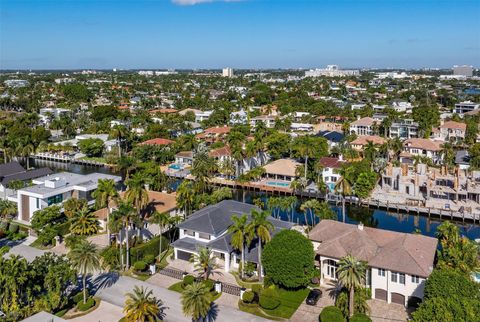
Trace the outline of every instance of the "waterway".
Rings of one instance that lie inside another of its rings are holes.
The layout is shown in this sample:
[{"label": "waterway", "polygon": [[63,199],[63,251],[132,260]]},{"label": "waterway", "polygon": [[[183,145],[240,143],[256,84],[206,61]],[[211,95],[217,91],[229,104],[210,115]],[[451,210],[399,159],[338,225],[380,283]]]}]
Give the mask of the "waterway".
[{"label": "waterway", "polygon": [[[347,206],[346,211],[345,222],[355,224],[361,222],[367,226],[389,230],[408,233],[419,232],[425,235],[435,237],[437,228],[442,222],[442,220],[430,218],[421,215],[392,212],[356,206]],[[83,174],[95,172],[114,174],[118,174],[109,168],[103,167],[94,167],[75,164],[55,162],[42,160],[31,160],[31,166],[40,167],[49,167],[55,171],[66,171]],[[265,202],[269,196],[263,193],[248,191],[238,189],[234,191],[233,199],[237,200],[252,203],[255,198],[260,198]],[[295,223],[305,224],[305,214],[298,209],[303,201],[299,199],[296,209],[292,212],[288,211],[280,211],[280,217],[282,220],[291,221]],[[480,225],[468,223],[455,222],[460,229],[461,233],[471,239],[475,239],[480,238]],[[343,217],[341,207],[337,207],[332,205],[332,209],[336,212],[338,220],[343,222]],[[311,225],[310,219],[307,219]]]}]

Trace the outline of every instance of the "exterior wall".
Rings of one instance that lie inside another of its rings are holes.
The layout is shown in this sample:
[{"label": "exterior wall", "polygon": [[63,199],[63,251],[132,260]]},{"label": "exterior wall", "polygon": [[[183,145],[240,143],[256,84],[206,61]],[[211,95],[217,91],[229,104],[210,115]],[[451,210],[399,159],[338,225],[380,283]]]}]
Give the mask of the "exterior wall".
[{"label": "exterior wall", "polygon": [[373,131],[371,126],[363,126],[351,125],[350,128],[350,132],[353,133],[357,134],[359,136],[363,136],[374,135]]}]

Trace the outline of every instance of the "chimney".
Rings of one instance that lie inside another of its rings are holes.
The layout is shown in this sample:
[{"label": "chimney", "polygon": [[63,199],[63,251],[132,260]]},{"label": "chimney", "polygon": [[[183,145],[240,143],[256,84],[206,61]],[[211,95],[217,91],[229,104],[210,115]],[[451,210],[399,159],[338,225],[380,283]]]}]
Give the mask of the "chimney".
[{"label": "chimney", "polygon": [[361,221],[357,226],[358,229],[362,231],[363,231],[364,227],[364,225]]}]

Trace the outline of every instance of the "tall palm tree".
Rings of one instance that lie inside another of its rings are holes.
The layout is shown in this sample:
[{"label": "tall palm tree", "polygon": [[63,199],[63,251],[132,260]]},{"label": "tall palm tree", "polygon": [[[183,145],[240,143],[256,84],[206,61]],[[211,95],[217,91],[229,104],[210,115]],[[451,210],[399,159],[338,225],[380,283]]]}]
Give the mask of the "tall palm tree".
[{"label": "tall palm tree", "polygon": [[240,174],[240,162],[242,162],[244,158],[243,145],[243,144],[245,140],[245,136],[242,132],[238,131],[235,130],[230,132],[227,137],[227,141],[230,149],[232,158],[236,161],[236,176],[237,178]]},{"label": "tall palm tree", "polygon": [[188,217],[189,213],[192,209],[192,206],[194,202],[196,193],[193,186],[193,182],[185,180],[178,187],[176,193],[176,199],[177,203],[180,208],[184,208],[184,218]]},{"label": "tall palm tree", "polygon": [[335,192],[340,192],[342,199],[342,210],[343,222],[345,222],[346,215],[345,206],[345,197],[352,194],[352,184],[347,178],[347,169],[342,167],[339,171],[341,177],[336,183],[334,189]]},{"label": "tall palm tree", "polygon": [[206,285],[202,283],[197,282],[186,286],[181,296],[181,300],[182,308],[184,315],[191,317],[193,321],[204,321],[208,314],[211,307],[212,301],[212,294]]},{"label": "tall palm tree", "polygon": [[194,263],[195,271],[198,271],[203,276],[204,280],[208,280],[209,276],[215,274],[217,268],[220,268],[216,262],[216,258],[213,254],[211,250],[205,247],[201,247],[198,251],[198,254],[194,254],[191,260]]},{"label": "tall palm tree", "polygon": [[96,246],[92,243],[87,241],[83,241],[78,243],[72,248],[68,254],[70,260],[74,269],[76,270],[78,274],[82,275],[83,291],[83,303],[86,303],[86,279],[88,275],[92,274],[97,271],[101,269],[100,254],[99,256]]},{"label": "tall palm tree", "polygon": [[100,230],[100,226],[97,217],[87,208],[89,207],[84,207],[73,216],[70,220],[70,230],[72,234],[86,236],[96,234]]},{"label": "tall palm tree", "polygon": [[362,286],[364,283],[366,273],[366,269],[367,265],[366,262],[357,260],[353,255],[347,255],[338,261],[338,265],[337,272],[339,281],[349,290],[349,316],[351,317],[354,313],[354,294],[355,288],[363,287]]},{"label": "tall palm tree", "polygon": [[241,215],[243,216],[232,216],[232,225],[228,227],[228,232],[232,234],[230,243],[235,250],[240,250],[241,254],[241,267],[242,265],[241,274],[241,278],[244,278],[245,254],[245,248],[246,244],[250,241],[249,236],[248,229],[247,231],[248,226],[247,222],[248,218],[246,214]]},{"label": "tall palm tree", "polygon": [[119,160],[121,157],[121,143],[122,139],[128,135],[128,131],[126,127],[122,125],[115,125],[111,130],[109,135],[117,140],[118,150],[118,154]]},{"label": "tall palm tree", "polygon": [[98,186],[96,190],[92,193],[92,197],[95,198],[96,206],[97,208],[101,208],[106,207],[107,209],[107,236],[110,244],[109,220],[110,222],[111,209],[110,207],[112,202],[117,201],[119,196],[118,192],[115,186],[115,183],[113,179],[98,179]]},{"label": "tall palm tree", "polygon": [[34,146],[31,144],[27,144],[27,145],[23,147],[21,153],[22,151],[22,156],[26,159],[27,171],[30,167],[30,156],[35,150]]},{"label": "tall palm tree", "polygon": [[165,227],[169,224],[170,220],[170,218],[169,214],[162,212],[164,213],[162,213],[155,211],[153,215],[152,214],[153,220],[153,222],[159,225],[159,248],[158,261],[161,262],[162,258],[161,259],[162,250],[162,246],[163,234]]},{"label": "tall palm tree", "polygon": [[159,299],[154,296],[152,291],[142,287],[135,286],[133,292],[125,294],[127,298],[125,304],[123,311],[125,314],[125,321],[130,322],[163,321],[166,315],[164,312],[165,308],[163,302]]},{"label": "tall palm tree", "polygon": [[203,149],[199,149],[195,154],[192,166],[191,173],[195,178],[195,183],[199,191],[203,193],[206,189],[207,185],[211,178],[216,167],[214,159],[209,156],[207,151]]},{"label": "tall palm tree", "polygon": [[[128,270],[130,266],[130,241],[129,230],[133,222],[138,222],[138,216],[135,211],[131,204],[127,201],[123,201],[119,203],[119,207],[115,212],[115,216],[121,223],[122,229],[126,230],[125,231],[126,261],[126,269]],[[124,243],[120,235],[120,237],[120,244]],[[120,234],[121,236],[121,229]],[[121,246],[120,249],[121,252]]]},{"label": "tall palm tree", "polygon": [[247,230],[251,233],[251,237],[252,241],[255,236],[258,241],[258,261],[259,261],[257,269],[259,280],[262,281],[262,262],[261,264],[262,247],[263,243],[265,243],[271,240],[271,232],[273,231],[274,227],[272,223],[268,221],[270,215],[268,211],[262,211],[252,210],[251,214],[252,220],[248,226]]},{"label": "tall palm tree", "polygon": [[368,160],[372,162],[376,157],[378,153],[377,149],[377,145],[371,141],[367,141],[367,143],[364,149],[364,157]]}]

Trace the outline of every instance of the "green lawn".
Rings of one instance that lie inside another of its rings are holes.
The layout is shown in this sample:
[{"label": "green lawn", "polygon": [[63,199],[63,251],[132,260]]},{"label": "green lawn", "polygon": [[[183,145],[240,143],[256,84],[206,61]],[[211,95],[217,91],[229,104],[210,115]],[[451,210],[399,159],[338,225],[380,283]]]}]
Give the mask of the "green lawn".
[{"label": "green lawn", "polygon": [[307,296],[309,292],[308,288],[297,290],[288,290],[276,287],[276,295],[274,298],[280,301],[280,305],[276,308],[272,310],[264,309],[259,306],[252,306],[244,305],[240,300],[239,305],[239,309],[243,311],[263,317],[267,317],[271,319],[272,317],[276,317],[280,319],[289,319],[303,302]]},{"label": "green lawn", "polygon": [[83,160],[89,161],[93,161],[106,164],[106,159],[103,157],[88,157],[87,156],[80,158]]},{"label": "green lawn", "polygon": [[280,306],[273,310],[268,310],[264,309],[265,312],[270,315],[281,317],[286,319],[290,318],[306,298],[309,292],[308,288],[293,291],[280,288],[277,287],[276,290],[279,297],[275,297],[281,302]]}]

